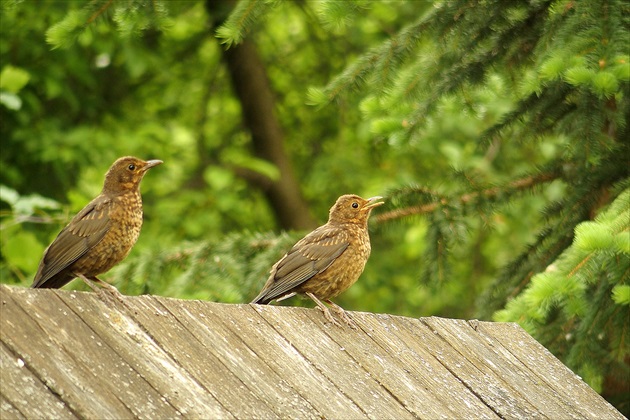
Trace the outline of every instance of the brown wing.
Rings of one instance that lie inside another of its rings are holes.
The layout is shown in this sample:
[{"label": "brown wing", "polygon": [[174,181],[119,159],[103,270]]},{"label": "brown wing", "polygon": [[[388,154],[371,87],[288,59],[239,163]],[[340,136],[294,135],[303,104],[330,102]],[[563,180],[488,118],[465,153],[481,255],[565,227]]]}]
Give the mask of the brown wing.
[{"label": "brown wing", "polygon": [[111,200],[99,195],[73,218],[69,224],[64,228],[46,250],[38,268],[32,287],[45,287],[44,284],[67,268],[80,258],[93,247],[100,242],[110,227],[109,211]]},{"label": "brown wing", "polygon": [[290,293],[294,289],[317,274],[327,269],[345,250],[349,244],[346,232],[341,229],[325,225],[317,229],[295,244],[291,250],[279,261],[273,266],[270,276],[262,291],[251,303],[266,303]]}]

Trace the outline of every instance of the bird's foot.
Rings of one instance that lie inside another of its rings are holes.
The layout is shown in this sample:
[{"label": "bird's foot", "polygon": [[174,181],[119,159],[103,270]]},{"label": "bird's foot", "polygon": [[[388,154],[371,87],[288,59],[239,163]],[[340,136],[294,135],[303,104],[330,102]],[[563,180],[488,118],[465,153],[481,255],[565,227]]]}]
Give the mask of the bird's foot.
[{"label": "bird's foot", "polygon": [[[342,326],[333,316],[330,311],[328,307],[327,307],[313,294],[307,291],[306,295],[312,299],[317,305],[317,308],[322,311],[326,319],[333,324],[337,326],[342,327]],[[337,305],[332,304],[336,307]]]},{"label": "bird's foot", "polygon": [[100,296],[104,300],[112,303],[112,297],[119,301],[119,302],[124,303],[123,296],[116,287],[95,277],[91,277],[89,278],[81,274],[76,274],[80,278]]},{"label": "bird's foot", "polygon": [[325,307],[322,307],[324,308],[318,306],[318,310],[319,308],[323,313],[326,319],[333,324],[340,327],[342,326],[332,315],[329,309]]},{"label": "bird's foot", "polygon": [[332,310],[338,315],[340,319],[349,326],[354,329],[358,328],[357,324],[350,318],[343,308],[336,304],[330,300],[326,300],[326,302],[330,305],[331,305]]}]

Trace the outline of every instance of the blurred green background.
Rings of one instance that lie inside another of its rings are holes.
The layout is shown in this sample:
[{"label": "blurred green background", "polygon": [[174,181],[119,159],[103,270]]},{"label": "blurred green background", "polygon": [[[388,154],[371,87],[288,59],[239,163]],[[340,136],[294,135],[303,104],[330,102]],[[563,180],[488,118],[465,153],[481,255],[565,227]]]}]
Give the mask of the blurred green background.
[{"label": "blurred green background", "polygon": [[[249,302],[261,288],[272,264],[306,232],[326,221],[329,208],[340,194],[384,195],[388,203],[375,211],[370,224],[372,255],[360,280],[335,301],[348,310],[390,313],[415,317],[432,315],[518,322],[627,415],[628,367],[630,217],[628,132],[630,71],[628,45],[630,7],[623,1],[529,1],[525,2],[335,1],[130,1],[2,1],[0,13],[0,210],[0,281],[29,287],[43,251],[72,216],[100,192],[105,172],[116,158],[126,155],[165,161],[147,174],[142,184],[145,220],[140,239],[128,259],[102,277],[127,294],[150,294],[236,303]],[[313,306],[311,302],[293,298],[282,304]],[[86,290],[79,280],[65,287]]]}]

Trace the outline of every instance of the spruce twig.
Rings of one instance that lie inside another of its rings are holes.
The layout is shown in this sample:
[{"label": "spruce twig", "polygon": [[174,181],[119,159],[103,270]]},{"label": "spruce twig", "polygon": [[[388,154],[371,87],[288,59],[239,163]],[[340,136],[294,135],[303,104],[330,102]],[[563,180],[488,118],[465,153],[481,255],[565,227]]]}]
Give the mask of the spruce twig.
[{"label": "spruce twig", "polygon": [[467,193],[451,199],[447,198],[443,198],[436,202],[417,206],[411,206],[382,213],[375,217],[377,223],[380,223],[409,216],[430,213],[434,211],[440,206],[444,206],[456,201],[462,204],[469,204],[481,198],[491,198],[510,191],[519,191],[528,189],[540,184],[546,183],[554,180],[560,177],[560,174],[552,172],[529,176],[516,180],[502,187],[497,186],[476,192]]}]

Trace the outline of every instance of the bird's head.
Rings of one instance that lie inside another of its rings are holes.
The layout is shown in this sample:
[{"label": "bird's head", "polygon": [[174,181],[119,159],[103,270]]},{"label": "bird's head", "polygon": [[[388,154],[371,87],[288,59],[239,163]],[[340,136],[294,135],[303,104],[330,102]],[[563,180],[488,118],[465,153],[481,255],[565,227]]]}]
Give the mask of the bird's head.
[{"label": "bird's head", "polygon": [[153,160],[145,161],[135,157],[128,156],[120,158],[114,162],[108,171],[105,177],[105,181],[103,191],[113,193],[122,193],[126,191],[137,189],[144,175],[149,169],[164,162],[160,160]]},{"label": "bird's head", "polygon": [[329,215],[329,223],[353,223],[367,226],[367,221],[372,209],[383,204],[382,197],[377,196],[366,199],[351,194],[339,197],[336,202],[330,210]]}]

